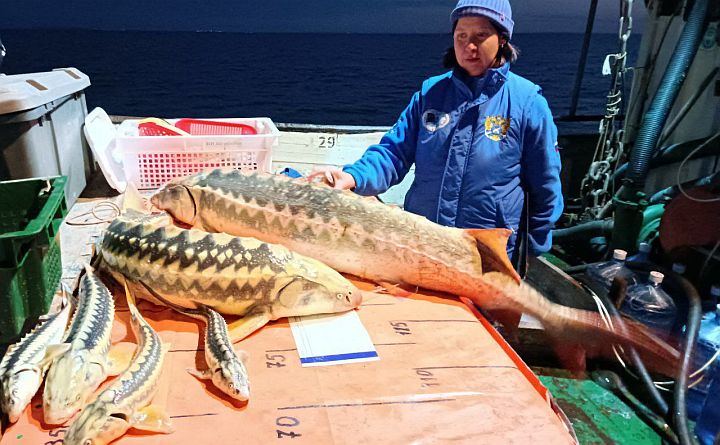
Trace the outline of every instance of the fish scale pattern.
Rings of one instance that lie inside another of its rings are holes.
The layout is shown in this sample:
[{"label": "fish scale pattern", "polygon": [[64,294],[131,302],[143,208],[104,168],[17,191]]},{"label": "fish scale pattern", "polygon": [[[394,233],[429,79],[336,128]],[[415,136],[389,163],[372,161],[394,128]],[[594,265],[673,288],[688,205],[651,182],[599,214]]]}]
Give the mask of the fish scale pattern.
[{"label": "fish scale pattern", "polygon": [[[67,322],[67,316],[69,309],[64,308],[61,312],[57,313],[25,335],[20,341],[9,348],[0,363],[0,375],[3,376],[9,375],[8,371],[19,364],[26,363],[37,363],[44,357],[47,345],[59,342],[64,333],[65,327],[63,319]],[[54,340],[51,343],[48,339]]]},{"label": "fish scale pattern", "polygon": [[[437,226],[422,217],[405,212],[398,208],[391,208],[372,197],[366,197],[304,182],[261,173],[227,172],[216,170],[210,173],[193,178],[194,184],[209,191],[214,198],[207,198],[211,208],[230,210],[258,208],[266,213],[273,213],[271,225],[288,227],[292,223],[301,235],[331,238],[336,241],[342,237],[359,246],[371,242],[376,249],[382,250],[386,246],[391,249],[402,243],[424,241],[436,245],[446,245],[448,249],[436,249],[437,255],[447,256],[450,252],[465,251],[466,245],[443,234],[454,229]],[[255,227],[261,227],[266,223],[255,214],[249,212],[241,214],[247,217],[241,220],[245,224],[252,222],[253,218],[258,219]],[[241,205],[231,205],[227,197],[243,200]],[[326,235],[329,228],[337,232]],[[262,203],[271,202],[272,206]],[[291,221],[282,222],[283,218]]]},{"label": "fish scale pattern", "polygon": [[[161,291],[171,293],[178,291],[224,300],[242,295],[251,295],[257,300],[269,294],[276,286],[276,278],[280,275],[285,276],[287,263],[294,258],[292,254],[259,242],[243,242],[238,238],[172,228],[159,228],[144,234],[145,224],[132,224],[117,220],[109,227],[103,242],[104,260],[135,280],[149,280]],[[172,273],[172,266],[187,273]],[[209,279],[198,279],[191,272],[198,276],[206,275]],[[148,267],[148,264],[161,266],[156,268]],[[196,232],[202,236],[190,232]]]},{"label": "fish scale pattern", "polygon": [[92,273],[85,273],[82,280],[78,306],[72,320],[67,336],[67,341],[71,343],[73,350],[82,349],[94,352],[106,353],[109,348],[110,335],[114,313],[114,300],[105,285]]},{"label": "fish scale pattern", "polygon": [[324,308],[321,312],[331,311],[334,304],[354,289],[353,285],[338,273],[321,262],[292,252],[283,246],[265,243],[253,238],[242,238],[220,233],[209,233],[195,229],[183,229],[172,225],[167,215],[160,215],[150,218],[136,213],[117,217],[107,229],[102,242],[102,256],[104,264],[112,271],[122,274],[132,281],[144,283],[165,297],[174,296],[170,300],[184,307],[196,307],[198,302],[226,314],[243,315],[250,311],[271,313],[274,318],[277,310],[309,302],[308,291],[317,291],[314,295],[324,295],[316,302]]},{"label": "fish scale pattern", "polygon": [[[129,304],[133,329],[138,339],[138,347],[130,366],[125,372],[98,395],[95,400],[83,409],[78,417],[71,425],[65,437],[66,443],[84,443],[82,438],[96,436],[100,431],[106,441],[98,440],[102,443],[106,443],[118,437],[131,427],[134,420],[133,416],[141,409],[149,404],[157,390],[159,378],[161,373],[164,355],[163,347],[159,336],[141,316],[134,304]],[[122,431],[115,429],[110,429],[110,424],[117,414],[122,414],[128,421]]]},{"label": "fish scale pattern", "polygon": [[[474,240],[460,229],[440,226],[422,217],[386,205],[371,197],[362,197],[350,192],[343,192],[323,186],[270,174],[215,170],[211,172],[198,174],[179,180],[175,185],[187,191],[195,204],[196,213],[194,222],[183,218],[177,212],[179,201],[160,203],[162,194],[171,193],[173,183],[155,197],[155,204],[165,209],[184,222],[212,232],[223,232],[241,236],[254,236],[261,240],[283,244],[304,255],[318,259],[340,271],[374,279],[415,283],[418,277],[436,277],[439,271],[448,271],[455,276],[462,274],[465,279],[482,275],[481,260]],[[401,272],[395,274],[385,266],[389,257]],[[378,269],[370,276],[362,275],[370,268]],[[183,196],[176,189],[175,196]]]},{"label": "fish scale pattern", "polygon": [[162,363],[162,345],[158,335],[139,314],[133,307],[133,322],[139,324],[140,342],[142,347],[127,372],[117,383],[108,388],[108,392],[112,394],[112,402],[117,405],[123,403],[124,398],[133,398],[136,404],[143,400],[149,401],[156,390],[157,378],[156,374],[160,374]]}]

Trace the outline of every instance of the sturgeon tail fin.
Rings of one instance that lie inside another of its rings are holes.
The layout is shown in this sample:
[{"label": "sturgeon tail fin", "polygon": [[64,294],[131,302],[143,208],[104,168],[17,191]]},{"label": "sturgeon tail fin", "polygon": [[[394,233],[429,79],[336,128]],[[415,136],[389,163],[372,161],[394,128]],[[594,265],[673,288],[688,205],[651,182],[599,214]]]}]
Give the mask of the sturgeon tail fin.
[{"label": "sturgeon tail fin", "polygon": [[530,285],[524,282],[517,284],[509,277],[502,273],[490,272],[483,275],[485,281],[500,294],[504,294],[504,298],[496,298],[498,306],[529,314],[539,320],[556,344],[561,344],[563,349],[577,345],[581,345],[590,356],[613,357],[613,345],[633,347],[643,359],[648,369],[670,376],[676,374],[680,361],[680,353],[666,342],[660,339],[639,323],[623,319],[622,323],[615,318],[610,318],[613,327],[608,326],[599,313],[572,308],[551,302]]},{"label": "sturgeon tail fin", "polygon": [[482,260],[483,272],[500,272],[512,278],[516,283],[520,283],[521,278],[515,270],[507,254],[507,244],[512,232],[510,229],[464,229],[465,233],[474,238]]}]

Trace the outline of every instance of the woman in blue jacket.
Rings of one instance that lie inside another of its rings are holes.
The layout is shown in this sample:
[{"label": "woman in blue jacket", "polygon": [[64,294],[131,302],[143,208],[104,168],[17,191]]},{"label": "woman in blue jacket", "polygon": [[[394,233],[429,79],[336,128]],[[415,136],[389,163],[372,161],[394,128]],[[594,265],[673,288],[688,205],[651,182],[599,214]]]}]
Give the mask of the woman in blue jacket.
[{"label": "woman in blue jacket", "polygon": [[552,227],[561,214],[563,206],[560,181],[560,158],[557,145],[557,132],[547,103],[538,86],[510,71],[509,64],[515,61],[517,54],[510,42],[514,25],[508,0],[460,0],[451,14],[454,43],[445,60],[453,69],[445,74],[427,79],[389,132],[376,145],[370,146],[359,160],[343,168],[323,167],[315,170],[309,177],[321,177],[336,188],[351,189],[362,195],[378,195],[401,181],[415,163],[415,178],[405,198],[404,208],[440,224],[464,228],[508,228],[514,231],[508,245],[508,254],[512,257],[522,216],[525,196],[529,196],[527,230],[530,254],[537,255],[550,249]]}]

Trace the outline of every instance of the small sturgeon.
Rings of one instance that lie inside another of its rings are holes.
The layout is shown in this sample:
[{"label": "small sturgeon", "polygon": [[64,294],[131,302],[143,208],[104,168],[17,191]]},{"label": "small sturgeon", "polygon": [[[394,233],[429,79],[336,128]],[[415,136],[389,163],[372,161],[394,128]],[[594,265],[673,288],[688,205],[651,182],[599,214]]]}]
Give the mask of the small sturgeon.
[{"label": "small sturgeon", "polygon": [[84,275],[80,283],[79,300],[65,341],[70,344],[70,349],[54,359],[47,375],[43,398],[43,410],[45,422],[49,424],[62,424],[71,418],[73,414],[87,404],[92,394],[109,375],[116,375],[123,371],[123,363],[117,358],[111,360],[109,356],[111,335],[114,317],[114,304],[113,297],[105,286],[95,275],[90,267],[86,266]]},{"label": "small sturgeon", "polygon": [[[144,283],[167,300],[179,306],[194,309],[201,303],[223,314],[244,316],[228,327],[233,342],[243,338],[263,326],[269,321],[283,317],[342,312],[356,308],[361,303],[362,292],[340,274],[319,261],[296,254],[281,246],[261,242],[253,238],[244,238],[175,227],[167,214],[151,215],[130,211],[113,220],[105,233],[102,246],[103,267],[136,283]],[[146,291],[137,295],[162,304]]]},{"label": "small sturgeon", "polygon": [[138,346],[130,367],[97,396],[94,401],[84,408],[70,426],[64,439],[65,445],[104,445],[120,437],[130,428],[161,433],[171,433],[173,429],[170,420],[162,410],[150,404],[157,390],[166,348],[162,344],[159,336],[143,318],[136,307],[134,299],[125,282],[125,291],[130,313],[131,325],[138,341]]},{"label": "small sturgeon", "polygon": [[[150,199],[155,206],[170,213],[175,219],[198,229],[254,237],[266,242],[281,244],[303,255],[318,259],[339,271],[356,275],[383,284],[409,285],[466,297],[482,308],[529,314],[540,320],[548,330],[566,337],[574,330],[586,345],[593,342],[608,344],[613,341],[631,344],[644,352],[666,373],[673,373],[677,351],[648,334],[641,327],[629,324],[627,334],[615,333],[606,328],[597,314],[552,303],[528,284],[521,281],[507,257],[506,246],[510,231],[505,229],[464,229],[442,226],[423,217],[351,192],[336,190],[326,186],[263,173],[244,173],[239,171],[215,170],[170,182]],[[600,335],[587,335],[590,331]]]},{"label": "small sturgeon", "polygon": [[247,354],[240,350],[240,357],[236,354],[230,339],[226,322],[219,313],[204,305],[199,305],[198,309],[189,309],[178,306],[168,301],[148,287],[145,287],[150,293],[164,304],[176,311],[185,315],[204,321],[206,325],[205,340],[205,358],[208,369],[202,371],[194,369],[186,369],[190,374],[202,380],[211,380],[215,386],[233,398],[242,401],[248,401],[250,394],[248,375],[244,362],[247,358]]},{"label": "small sturgeon", "polygon": [[58,312],[39,324],[18,342],[9,348],[0,363],[0,407],[8,416],[11,423],[16,422],[39,388],[43,380],[44,375],[53,359],[58,355],[66,351],[70,346],[63,341],[71,310],[71,306],[64,297],[63,302],[64,307]]}]

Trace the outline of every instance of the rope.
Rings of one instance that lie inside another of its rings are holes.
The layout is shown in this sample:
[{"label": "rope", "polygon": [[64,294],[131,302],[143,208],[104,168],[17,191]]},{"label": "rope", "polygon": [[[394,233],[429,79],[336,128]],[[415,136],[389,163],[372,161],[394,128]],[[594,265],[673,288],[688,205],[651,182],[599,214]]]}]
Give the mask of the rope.
[{"label": "rope", "polygon": [[[91,210],[75,216],[71,219],[65,221],[66,224],[72,226],[87,226],[110,223],[121,214],[121,210],[118,205],[111,201],[101,201],[93,206]],[[111,217],[103,217],[99,215],[99,211],[104,208],[113,212]],[[80,218],[88,216],[91,215],[95,218],[95,221],[79,221]]]}]

